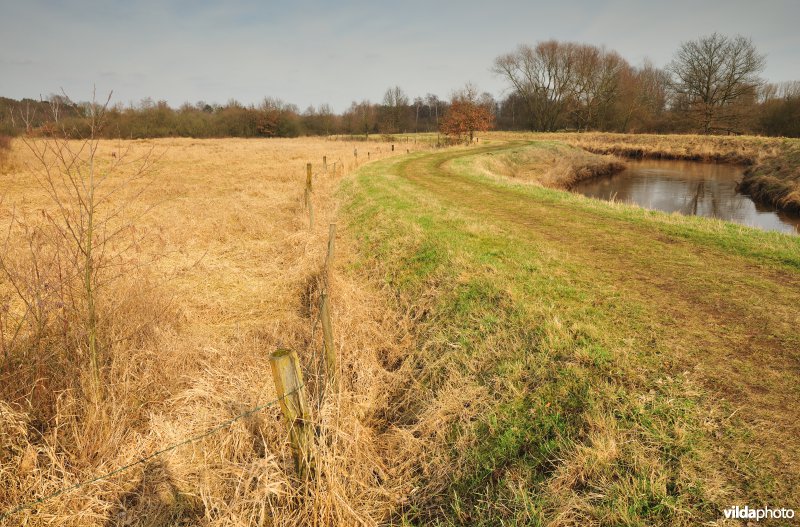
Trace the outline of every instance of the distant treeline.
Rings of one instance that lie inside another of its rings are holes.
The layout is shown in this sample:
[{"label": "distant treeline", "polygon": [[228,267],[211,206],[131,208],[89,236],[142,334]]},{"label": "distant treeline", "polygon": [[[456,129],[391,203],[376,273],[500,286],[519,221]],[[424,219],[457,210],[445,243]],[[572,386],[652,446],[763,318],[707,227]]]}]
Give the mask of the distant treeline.
[{"label": "distant treeline", "polygon": [[[800,137],[800,81],[768,84],[758,76],[766,62],[748,39],[715,34],[682,44],[671,63],[662,69],[648,63],[635,68],[613,50],[580,43],[548,41],[532,46],[524,45],[495,59],[494,72],[508,82],[509,94],[497,101],[489,92],[474,96],[469,103],[490,110],[494,127],[501,130],[590,130],[641,133],[723,133]],[[221,137],[293,137],[303,135],[357,134],[363,135],[437,131],[443,128],[444,117],[463,92],[455,92],[448,102],[433,94],[411,98],[398,86],[387,89],[381,102],[357,101],[339,115],[325,104],[300,110],[297,106],[269,97],[257,105],[245,105],[233,100],[223,105],[199,102],[172,108],[165,102],[147,98],[134,105],[117,104],[106,109],[102,137],[143,138],[176,136],[204,138]],[[86,116],[92,111],[91,103],[74,103],[64,96],[53,95],[44,100],[24,99],[20,101],[0,97],[0,136],[64,130],[77,134],[88,134]]]}]

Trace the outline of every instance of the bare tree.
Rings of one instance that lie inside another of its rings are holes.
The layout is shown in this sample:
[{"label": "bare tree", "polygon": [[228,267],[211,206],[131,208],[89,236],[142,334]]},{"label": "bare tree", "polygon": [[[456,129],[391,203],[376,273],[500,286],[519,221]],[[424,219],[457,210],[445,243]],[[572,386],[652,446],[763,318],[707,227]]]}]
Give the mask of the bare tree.
[{"label": "bare tree", "polygon": [[620,77],[620,94],[617,101],[616,107],[617,128],[622,131],[640,132],[645,131],[656,131],[663,122],[668,100],[670,80],[669,75],[665,70],[655,67],[650,61],[646,60],[641,67],[635,68],[629,67],[622,70]]},{"label": "bare tree", "polygon": [[624,70],[630,67],[620,55],[615,52],[589,45],[575,46],[575,103],[574,112],[578,128],[586,130],[590,128],[603,128],[603,121],[608,118],[608,114],[619,93],[620,78]]},{"label": "bare tree", "polygon": [[525,103],[529,110],[533,129],[551,131],[557,128],[575,94],[576,86],[575,72],[578,46],[572,43],[563,43],[553,40],[539,43],[534,47],[521,44],[515,52],[500,56],[495,60],[493,72],[509,81],[512,87]]},{"label": "bare tree", "polygon": [[[88,394],[95,403],[99,402],[103,392],[102,373],[109,356],[110,338],[103,338],[101,330],[103,315],[115,310],[115,305],[126,300],[112,300],[113,283],[135,265],[132,259],[142,237],[137,233],[136,222],[150,207],[141,207],[134,203],[146,188],[146,177],[153,165],[152,148],[137,158],[131,155],[132,147],[118,148],[111,159],[100,156],[100,134],[109,105],[110,95],[104,104],[93,100],[85,105],[88,134],[82,137],[79,132],[59,125],[59,107],[54,105],[53,120],[41,137],[30,135],[21,138],[35,159],[29,170],[50,202],[50,207],[41,211],[42,219],[13,213],[4,242],[0,248],[0,275],[8,281],[17,294],[18,316],[13,322],[13,339],[2,338],[4,356],[13,347],[24,326],[30,325],[33,340],[41,340],[48,318],[61,318],[64,328],[75,328],[75,334],[64,331],[63,354],[77,350],[78,357],[87,359]],[[20,240],[27,240],[29,256],[19,262],[11,258]]]},{"label": "bare tree", "polygon": [[[439,126],[439,122],[440,108],[442,105],[442,101],[434,94],[428,93],[425,98],[426,104],[428,108],[428,115],[429,123],[433,121],[437,130]],[[427,131],[431,131],[429,127]]]},{"label": "bare tree", "polygon": [[766,83],[760,86],[757,95],[758,102],[762,104],[773,100],[794,98],[795,97],[800,97],[800,81],[787,81],[780,83]]},{"label": "bare tree", "polygon": [[419,118],[420,108],[424,106],[424,102],[421,97],[418,96],[414,98],[415,119],[414,117],[414,132],[418,134],[419,128]]},{"label": "bare tree", "polygon": [[711,133],[715,131],[737,131],[741,118],[735,103],[740,102],[745,98],[755,98],[755,89],[763,83],[759,76],[765,65],[765,56],[758,53],[751,40],[741,36],[729,37],[714,33],[696,40],[682,43],[668,69],[673,78],[673,88],[685,101],[685,109],[703,133]]},{"label": "bare tree", "polygon": [[408,106],[409,100],[405,92],[398,86],[386,90],[383,100],[381,122],[383,132],[390,133],[395,133],[402,130],[404,124],[404,114]]}]

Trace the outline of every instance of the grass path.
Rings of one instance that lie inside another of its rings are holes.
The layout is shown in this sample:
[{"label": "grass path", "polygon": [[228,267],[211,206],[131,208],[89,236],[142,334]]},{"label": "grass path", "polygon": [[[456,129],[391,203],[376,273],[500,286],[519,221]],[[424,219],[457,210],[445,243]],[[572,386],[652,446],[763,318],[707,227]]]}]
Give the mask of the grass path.
[{"label": "grass path", "polygon": [[[380,267],[383,279],[420,315],[416,369],[436,401],[453,382],[443,357],[460,365],[458,379],[462,390],[474,383],[495,399],[473,423],[452,423],[450,462],[458,466],[438,499],[424,500],[407,517],[450,524],[506,521],[510,523],[683,524],[716,520],[728,504],[799,503],[800,471],[800,247],[798,239],[701,218],[686,218],[596,201],[544,188],[510,184],[481,173],[479,159],[508,149],[539,148],[536,143],[513,143],[415,156],[370,166],[348,187],[348,212],[362,245],[365,263]],[[530,491],[509,490],[520,477]],[[533,441],[550,445],[533,456]],[[546,419],[558,419],[550,429]]]}]

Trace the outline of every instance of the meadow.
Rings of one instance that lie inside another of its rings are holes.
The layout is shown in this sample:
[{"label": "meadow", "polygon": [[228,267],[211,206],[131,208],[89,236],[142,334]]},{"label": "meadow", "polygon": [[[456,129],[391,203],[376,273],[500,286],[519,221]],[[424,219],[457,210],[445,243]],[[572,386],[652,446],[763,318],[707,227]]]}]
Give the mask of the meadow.
[{"label": "meadow", "polygon": [[[21,140],[15,140],[0,178],[3,242],[0,326],[3,347],[0,388],[0,510],[4,511],[119,468],[170,445],[201,433],[257,405],[275,399],[268,356],[280,346],[296,350],[302,358],[315,411],[328,439],[329,457],[320,453],[318,483],[299,484],[277,405],[234,423],[230,428],[159,457],[125,473],[73,490],[0,521],[4,525],[255,525],[324,524],[373,524],[388,517],[401,495],[396,478],[383,477],[385,420],[387,374],[382,362],[402,348],[394,339],[401,328],[377,291],[347,271],[348,235],[340,225],[331,296],[344,382],[335,405],[323,395],[314,349],[321,349],[317,298],[330,221],[334,221],[338,205],[333,193],[340,180],[365,161],[393,155],[390,143],[358,144],[320,139],[224,140],[161,139],[99,143],[95,156],[99,175],[114,170],[98,191],[111,196],[97,208],[98,218],[108,216],[107,230],[121,229],[121,234],[96,250],[108,260],[99,269],[96,303],[103,396],[93,403],[87,371],[85,307],[80,276],[74,276],[73,244],[53,234],[61,206],[78,209],[78,195],[53,182],[62,192],[62,205],[54,201],[45,176],[55,161],[49,156],[44,166]],[[313,163],[315,224],[312,229],[303,202],[307,163]],[[86,157],[85,143],[70,142],[67,147]],[[35,149],[47,142],[38,138]]]},{"label": "meadow", "polygon": [[[797,355],[800,344],[800,238],[719,221],[588,199],[563,191],[576,181],[615,171],[626,153],[577,148],[589,135],[498,134],[482,134],[477,144],[436,149],[433,136],[373,138],[369,141],[311,139],[102,141],[94,154],[98,173],[109,173],[98,218],[104,218],[95,293],[102,393],[94,395],[89,363],[81,256],[58,227],[87,194],[62,188],[52,155],[44,164],[17,138],[0,172],[4,242],[0,279],[2,358],[0,394],[0,513],[84,481],[90,483],[14,513],[6,525],[658,525],[687,526],[720,521],[724,507],[748,503],[792,506],[800,497]],[[299,477],[278,406],[269,406],[123,472],[95,481],[90,480],[211,429],[276,398],[268,358],[279,347],[299,352],[315,430],[316,472]],[[339,392],[325,387],[319,312],[320,288],[329,289],[342,383]],[[323,268],[330,222],[337,232],[332,281],[325,286]],[[304,204],[305,169],[313,167],[313,226]]]}]

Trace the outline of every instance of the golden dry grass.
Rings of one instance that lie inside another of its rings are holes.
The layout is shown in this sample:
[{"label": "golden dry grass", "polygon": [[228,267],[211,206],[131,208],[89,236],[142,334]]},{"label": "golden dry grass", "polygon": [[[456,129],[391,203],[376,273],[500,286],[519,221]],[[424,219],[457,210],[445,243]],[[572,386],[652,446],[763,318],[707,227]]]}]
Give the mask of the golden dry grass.
[{"label": "golden dry grass", "polygon": [[[95,482],[13,515],[7,525],[374,525],[387,519],[408,495],[402,465],[387,462],[401,443],[383,417],[394,375],[383,366],[397,361],[404,347],[402,319],[386,306],[382,294],[347,271],[349,248],[343,235],[338,242],[331,299],[344,385],[339,397],[323,396],[319,381],[320,328],[316,323],[319,274],[324,258],[328,228],[336,213],[334,191],[339,180],[356,166],[352,143],[320,139],[220,140],[169,139],[101,143],[100,161],[129,148],[132,158],[153,149],[158,161],[133,209],[147,212],[134,224],[139,236],[135,262],[115,283],[101,309],[101,328],[107,344],[106,395],[101,409],[87,409],[79,388],[50,362],[37,358],[35,349],[16,349],[16,362],[4,358],[0,396],[0,512],[115,469],[172,444],[204,431],[276,396],[267,356],[280,345],[300,352],[319,430],[319,471],[313,482],[297,482],[278,407],[273,406],[208,437],[105,480]],[[37,214],[53,206],[27,169],[36,162],[18,139],[0,181],[4,228],[13,214],[35,223]],[[315,226],[312,230],[302,203],[306,162],[314,163]],[[393,153],[388,143],[358,144],[360,161],[405,153],[405,147]],[[24,238],[11,239],[8,260],[24,265],[29,257]],[[19,309],[6,279],[0,281],[7,314]],[[126,333],[135,327],[135,338],[116,341],[110,336]],[[61,352],[57,338],[47,345],[54,358]],[[328,174],[322,173],[322,155],[328,156]]]},{"label": "golden dry grass", "polygon": [[629,134],[596,132],[578,133],[517,133],[497,132],[490,134],[492,138],[505,140],[522,137],[564,142],[595,153],[619,155],[623,157],[642,158],[642,157],[732,163],[748,165],[755,163],[761,159],[780,154],[788,140],[780,138],[771,138],[751,136],[720,136],[677,134],[666,135],[660,134]]}]

